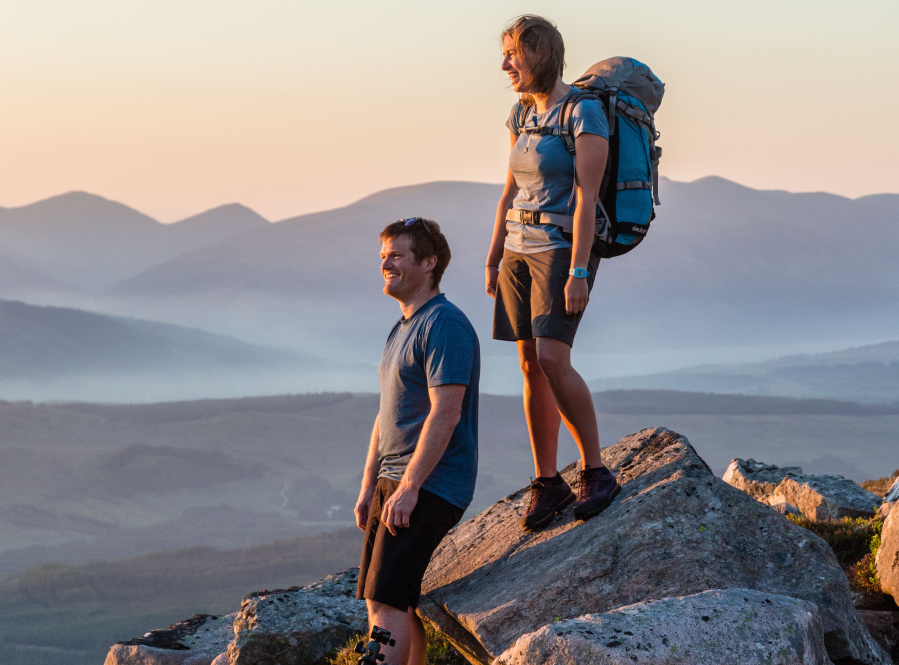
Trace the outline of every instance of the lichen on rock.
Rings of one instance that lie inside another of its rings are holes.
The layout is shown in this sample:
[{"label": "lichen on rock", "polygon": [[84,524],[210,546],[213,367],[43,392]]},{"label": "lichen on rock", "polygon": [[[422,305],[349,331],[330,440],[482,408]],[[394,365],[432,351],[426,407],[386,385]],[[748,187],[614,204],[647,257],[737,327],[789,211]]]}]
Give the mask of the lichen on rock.
[{"label": "lichen on rock", "polygon": [[723,589],[703,592],[695,595],[642,602],[600,614],[590,614],[573,619],[552,623],[522,637],[496,659],[495,665],[582,665],[586,663],[602,663],[610,665],[630,665],[635,662],[649,665],[831,665],[824,644],[822,623],[815,604],[789,597],[746,589]]},{"label": "lichen on rock", "polygon": [[234,621],[235,638],[228,647],[230,665],[291,665],[295,663],[324,664],[327,654],[345,643],[352,635],[368,632],[366,603],[355,598],[358,569],[354,568],[305,587],[294,587],[284,590],[257,592],[246,597]]},{"label": "lichen on rock", "polygon": [[752,459],[733,459],[723,477],[725,482],[742,490],[757,500],[770,506],[785,503],[794,507],[807,517],[818,521],[848,517],[872,517],[881,503],[880,497],[864,489],[853,481],[838,475],[805,475],[800,467],[780,467],[759,463]]},{"label": "lichen on rock", "polygon": [[142,637],[118,643],[112,646],[105,661],[105,665],[211,665],[218,655],[226,651],[234,636],[234,622],[236,614],[221,617],[202,614],[169,626],[167,629],[150,631]]},{"label": "lichen on rock", "polygon": [[[621,607],[726,588],[745,588],[804,600],[817,605],[829,658],[835,661],[886,665],[891,661],[870,636],[852,604],[848,582],[828,544],[714,475],[685,438],[664,428],[642,430],[603,450],[604,463],[616,473],[623,490],[607,510],[586,522],[575,522],[570,509],[543,531],[523,534],[519,525],[527,501],[527,487],[504,498],[482,514],[453,529],[438,549],[426,574],[419,612],[435,624],[471,662],[488,664],[523,636],[556,621],[609,612]],[[573,464],[562,472],[570,483],[575,479],[577,468]]]}]

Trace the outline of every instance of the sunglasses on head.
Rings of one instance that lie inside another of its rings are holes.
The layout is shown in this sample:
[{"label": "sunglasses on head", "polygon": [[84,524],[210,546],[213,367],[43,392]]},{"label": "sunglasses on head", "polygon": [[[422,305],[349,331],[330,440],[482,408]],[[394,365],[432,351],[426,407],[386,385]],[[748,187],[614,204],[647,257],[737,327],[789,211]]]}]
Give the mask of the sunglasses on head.
[{"label": "sunglasses on head", "polygon": [[412,217],[398,220],[398,222],[402,222],[405,227],[410,227],[419,222],[420,222],[430,237],[433,235],[427,224],[425,222],[421,217]]}]

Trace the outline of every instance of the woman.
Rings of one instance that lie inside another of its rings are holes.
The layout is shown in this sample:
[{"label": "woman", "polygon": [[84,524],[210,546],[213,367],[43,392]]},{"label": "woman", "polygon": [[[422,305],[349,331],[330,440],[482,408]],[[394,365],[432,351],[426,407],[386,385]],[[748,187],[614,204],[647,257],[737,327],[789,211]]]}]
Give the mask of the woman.
[{"label": "woman", "polygon": [[[524,380],[524,405],[537,476],[532,482],[530,500],[522,525],[526,529],[541,528],[576,498],[574,516],[583,520],[602,511],[620,490],[613,475],[602,464],[597,423],[589,387],[571,365],[570,354],[576,331],[587,304],[599,260],[591,251],[597,230],[597,202],[608,152],[608,124],[601,102],[583,98],[571,112],[577,159],[572,159],[560,136],[528,130],[558,127],[563,99],[577,90],[563,81],[564,43],[554,23],[537,16],[525,15],[511,22],[503,32],[503,68],[522,100],[513,107],[507,125],[511,132],[511,156],[504,190],[498,205],[494,231],[486,263],[486,291],[495,298],[493,338],[517,343]],[[557,470],[558,431],[563,418],[580,451],[582,463],[577,498]],[[562,232],[567,222],[572,234]]]}]

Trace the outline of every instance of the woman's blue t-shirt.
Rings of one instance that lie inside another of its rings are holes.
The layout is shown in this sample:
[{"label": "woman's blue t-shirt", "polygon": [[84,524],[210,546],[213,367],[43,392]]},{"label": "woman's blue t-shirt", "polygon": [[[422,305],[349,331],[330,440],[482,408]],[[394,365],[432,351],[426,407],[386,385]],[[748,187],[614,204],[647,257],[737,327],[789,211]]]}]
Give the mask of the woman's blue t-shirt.
[{"label": "woman's blue t-shirt", "polygon": [[[548,212],[573,216],[577,198],[572,196],[574,181],[574,159],[568,152],[560,136],[523,133],[517,123],[521,103],[515,103],[506,125],[518,138],[510,153],[509,165],[519,189],[512,205],[514,209]],[[527,225],[513,221],[507,221],[506,248],[519,253],[535,253],[561,247],[571,247],[571,243],[563,238],[560,227],[552,225]],[[608,124],[605,111],[601,103],[594,99],[585,99],[576,104],[571,115],[574,138],[585,132],[608,138]],[[572,86],[572,90],[546,112],[538,114],[532,106],[524,119],[524,127],[558,126],[563,100],[578,90]]]}]

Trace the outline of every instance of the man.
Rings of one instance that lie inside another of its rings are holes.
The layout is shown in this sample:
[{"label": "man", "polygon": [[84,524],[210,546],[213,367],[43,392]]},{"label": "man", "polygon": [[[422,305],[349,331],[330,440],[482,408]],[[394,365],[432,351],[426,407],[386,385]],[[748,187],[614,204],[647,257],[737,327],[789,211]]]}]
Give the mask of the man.
[{"label": "man", "polygon": [[389,225],[380,233],[383,292],[399,301],[402,317],[389,334],[379,367],[380,406],[370,441],[359,498],[355,508],[357,525],[366,532],[356,597],[367,601],[369,623],[388,630],[396,641],[396,647],[384,646],[385,662],[395,665],[425,665],[427,644],[424,629],[416,613],[423,576],[434,551],[448,531],[458,523],[472,499],[477,471],[477,426],[480,359],[477,335],[465,315],[439,292],[440,281],[452,254],[437,222],[412,217]]}]

